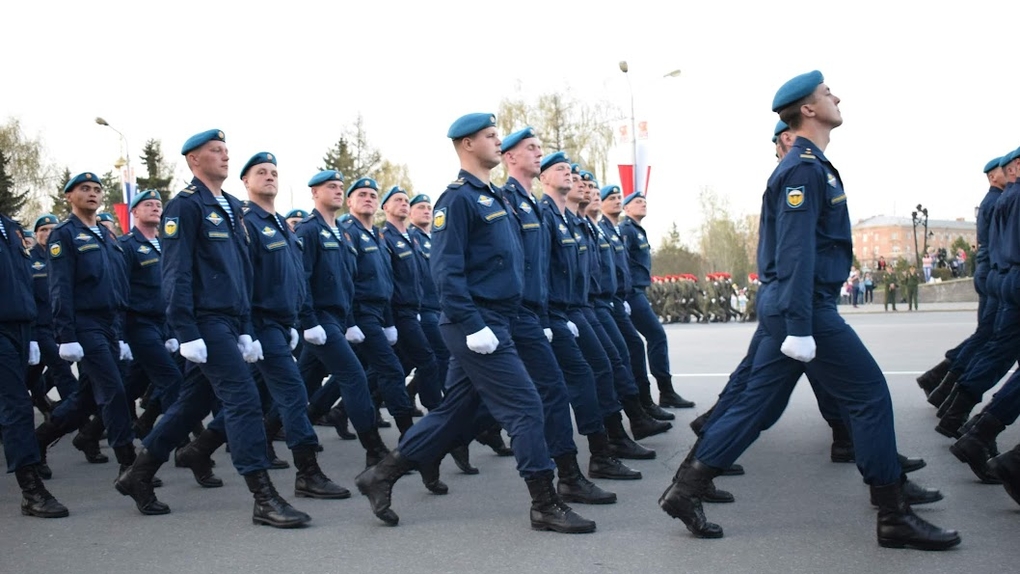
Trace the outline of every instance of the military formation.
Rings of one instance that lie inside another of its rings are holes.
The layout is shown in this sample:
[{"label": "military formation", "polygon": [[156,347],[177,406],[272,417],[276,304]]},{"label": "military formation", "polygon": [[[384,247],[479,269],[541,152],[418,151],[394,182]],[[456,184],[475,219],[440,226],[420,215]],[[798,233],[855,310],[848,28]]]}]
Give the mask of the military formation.
[{"label": "military formation", "polygon": [[[188,138],[181,150],[194,179],[168,202],[155,190],[140,191],[129,204],[135,226],[118,239],[97,214],[105,190],[92,171],[76,175],[64,189],[72,213],[64,222],[47,213],[34,222],[35,246],[29,249],[19,222],[0,217],[0,294],[9,302],[0,313],[3,448],[23,494],[22,513],[51,519],[70,513],[43,485],[55,472],[45,456],[65,434],[90,463],[110,462],[99,443],[104,436],[118,464],[112,485],[144,515],[167,515],[172,506],[156,496],[163,464],[187,468],[202,489],[222,487],[211,455],[225,445],[254,499],[252,522],[282,528],[300,527],[312,519],[282,496],[267,471],[291,466],[272,446],[284,440],[294,467],[294,497],[345,500],[353,493],[322,472],[315,423],[332,425],[340,439],[359,441],[366,455],[353,482],[377,520],[398,526],[392,488],[401,477],[417,475],[427,492],[446,495],[439,464],[448,454],[461,472],[475,475],[468,446],[475,440],[515,460],[531,498],[528,518],[533,529],[588,534],[597,528],[568,504],[614,504],[619,498],[600,481],[643,479],[625,460],[656,458],[639,440],[670,431],[675,415],[666,409],[694,407],[674,390],[664,322],[758,320],[748,351],[714,406],[690,424],[698,439],[658,502],[698,538],[721,538],[723,529],[707,519],[702,504],[735,501],[712,483],[721,474],[744,474],[736,459],[781,416],[794,386],[806,374],[833,435],[831,461],[856,463],[872,493],[879,545],[935,550],[956,546],[961,538],[918,517],[910,507],[943,498],[906,477],[926,463],[898,454],[887,383],[873,358],[835,309],[852,260],[846,197],[839,174],[824,154],[831,130],[842,123],[836,98],[816,70],[782,85],[771,107],[781,116],[773,137],[780,162],[763,195],[757,275],[750,276],[745,312],[729,304],[734,291],[730,276],[652,278],[645,194],[605,185],[561,151],[546,151],[530,126],[500,137],[493,114],[468,113],[447,130],[462,170],[437,199],[327,169],[308,179],[310,211],[277,212],[278,160],[270,151],[253,155],[240,170],[245,200],[226,192],[230,163],[225,134],[213,128]],[[959,438],[952,452],[1017,497],[1019,449],[995,457],[994,435],[1017,417],[1014,380],[976,420],[963,424],[980,397],[1016,358],[1014,326],[988,324],[1000,312],[984,307],[978,332],[922,380],[944,407],[938,431]],[[1012,286],[1013,251],[1005,249],[1017,219],[1009,216],[1013,187],[1003,192],[981,245],[1000,285]],[[1016,152],[988,172],[992,184],[1016,180],[1020,162]],[[384,407],[400,432],[396,444],[387,445],[379,434]],[[983,288],[989,304],[1008,309],[1006,286],[997,300],[990,270]],[[503,187],[491,183],[490,172],[502,163],[510,177]],[[589,453],[586,469],[577,460],[583,445]],[[37,428],[33,408],[45,414]]]}]

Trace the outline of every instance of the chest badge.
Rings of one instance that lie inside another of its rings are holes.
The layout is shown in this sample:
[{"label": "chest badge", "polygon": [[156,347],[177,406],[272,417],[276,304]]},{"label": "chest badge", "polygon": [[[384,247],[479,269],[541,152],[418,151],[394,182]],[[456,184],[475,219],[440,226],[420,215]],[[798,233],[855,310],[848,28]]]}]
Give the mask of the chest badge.
[{"label": "chest badge", "polygon": [[532,209],[531,205],[526,201],[522,201],[519,206],[521,210],[526,211],[524,212],[529,213],[533,210]]},{"label": "chest badge", "polygon": [[486,207],[490,207],[493,203],[493,199],[489,196],[482,194],[484,195],[480,195],[477,201],[480,204]]},{"label": "chest badge", "polygon": [[151,252],[152,250],[153,249],[145,245],[141,245],[138,249],[138,252],[143,254],[147,254]]},{"label": "chest badge", "polygon": [[40,261],[37,261],[32,264],[32,268],[36,271],[39,271],[45,268],[45,264]]},{"label": "chest badge", "polygon": [[268,237],[272,237],[276,235],[277,231],[273,228],[270,226],[265,226],[261,232],[264,236]]},{"label": "chest badge", "polygon": [[569,231],[565,225],[561,223],[558,227],[559,231],[564,235],[569,235]]},{"label": "chest badge", "polygon": [[93,236],[89,234],[82,232],[75,237],[75,241],[86,242],[93,240]]},{"label": "chest badge", "polygon": [[219,225],[223,222],[223,218],[215,212],[212,212],[207,215],[206,219],[215,225]]},{"label": "chest badge", "polygon": [[832,173],[827,173],[827,181],[830,186],[836,187],[837,181],[835,177]]}]

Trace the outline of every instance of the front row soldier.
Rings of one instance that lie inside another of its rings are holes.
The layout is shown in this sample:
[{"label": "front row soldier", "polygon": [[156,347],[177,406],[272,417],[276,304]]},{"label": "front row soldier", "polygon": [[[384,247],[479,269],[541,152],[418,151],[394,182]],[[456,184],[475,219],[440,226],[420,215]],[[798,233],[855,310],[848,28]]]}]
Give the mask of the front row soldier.
[{"label": "front row soldier", "polygon": [[[229,439],[232,460],[254,497],[253,522],[278,527],[296,527],[311,521],[308,515],[295,509],[278,494],[268,474],[269,462],[260,400],[248,363],[255,363],[264,352],[252,336],[251,310],[252,266],[249,253],[251,239],[242,219],[242,204],[221,189],[227,177],[229,157],[223,132],[213,129],[194,135],[185,142],[182,152],[194,177],[191,184],[166,204],[160,241],[164,251],[162,262],[169,324],[180,345],[180,353],[189,363],[179,397],[145,439],[136,462],[122,472],[114,484],[120,493],[131,496],[142,514],[167,514],[171,508],[155,498],[151,482],[155,473],[196,424],[210,412],[214,399],[220,400],[227,437],[213,437],[207,428],[197,440],[204,448],[189,445],[179,456],[187,467],[189,461],[208,460],[205,450],[210,451]],[[198,478],[200,469],[192,468]]]},{"label": "front row soldier", "polygon": [[47,518],[67,517],[70,512],[48,492],[39,473],[40,454],[33,428],[34,415],[33,406],[24,385],[27,366],[40,363],[40,351],[38,343],[32,338],[32,329],[36,316],[29,254],[23,244],[23,233],[20,225],[0,212],[0,297],[5,302],[0,308],[0,407],[0,425],[8,472],[14,472],[23,496],[21,511],[23,515]]},{"label": "front row soldier", "polygon": [[878,508],[877,536],[880,546],[931,550],[946,549],[961,542],[956,531],[940,529],[915,515],[906,499],[902,487],[903,476],[897,453],[891,401],[884,375],[854,331],[840,317],[836,306],[852,260],[850,227],[845,194],[837,171],[823,154],[832,130],[842,123],[837,99],[823,82],[822,73],[815,71],[789,80],[777,93],[772,106],[798,138],[769,180],[762,207],[763,227],[758,266],[765,283],[776,282],[776,288],[762,291],[759,298],[760,322],[766,333],[759,346],[747,388],[715,423],[707,426],[658,503],[669,515],[682,520],[695,537],[722,538],[722,528],[706,520],[700,501],[714,477],[718,476],[759,436],[763,420],[778,401],[786,402],[796,383],[805,372],[826,387],[849,412],[857,465],[871,489],[872,499]]},{"label": "front row soldier", "polygon": [[359,491],[368,496],[374,514],[389,525],[396,525],[400,519],[390,507],[393,484],[410,468],[440,459],[451,447],[467,442],[481,430],[476,420],[493,418],[509,433],[518,468],[532,495],[531,528],[571,533],[594,532],[596,524],[580,517],[561,501],[553,482],[553,465],[545,439],[541,399],[511,340],[511,325],[519,310],[524,281],[522,248],[517,225],[499,191],[490,181],[490,171],[501,163],[500,142],[493,114],[469,114],[455,121],[448,132],[461,163],[461,173],[436,203],[432,238],[431,271],[438,288],[442,307],[441,330],[451,355],[445,400],[406,432],[398,446],[379,463],[360,474],[355,481]]}]

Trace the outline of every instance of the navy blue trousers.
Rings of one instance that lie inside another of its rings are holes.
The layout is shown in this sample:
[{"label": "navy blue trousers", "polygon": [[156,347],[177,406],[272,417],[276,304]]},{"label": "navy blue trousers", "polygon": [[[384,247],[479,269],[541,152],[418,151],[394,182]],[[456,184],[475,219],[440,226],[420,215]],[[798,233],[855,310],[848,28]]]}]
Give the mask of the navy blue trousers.
[{"label": "navy blue trousers", "polygon": [[3,435],[3,446],[7,463],[7,471],[12,473],[15,469],[40,462],[40,454],[34,432],[34,410],[28,391],[24,384],[28,359],[29,335],[31,328],[30,323],[0,323],[0,429]]},{"label": "navy blue trousers", "polygon": [[585,308],[585,314],[602,345],[613,369],[615,390],[618,397],[638,396],[639,392],[632,369],[627,345],[613,315],[613,302],[609,300],[596,300],[592,308]]},{"label": "navy blue trousers", "polygon": [[[551,312],[549,319],[553,337],[551,346],[567,387],[570,403],[573,409],[577,431],[584,436],[605,432],[604,415],[600,407],[600,397],[596,389],[596,380],[592,368],[585,359],[576,339],[567,327],[567,318],[565,313]],[[608,380],[611,389],[612,382],[611,376]],[[524,359],[531,360],[526,355]]]},{"label": "navy blue trousers", "polygon": [[365,336],[365,341],[355,348],[356,353],[372,372],[378,384],[378,389],[391,415],[395,417],[412,415],[412,407],[405,385],[405,375],[403,367],[393,348],[386,339],[382,329],[393,325],[383,325],[384,308],[387,303],[372,303],[360,302],[355,304],[354,320]]},{"label": "navy blue trousers", "polygon": [[648,364],[652,375],[660,386],[669,384],[672,389],[672,378],[669,361],[667,340],[665,332],[656,315],[652,309],[643,289],[635,288],[634,292],[627,299],[631,309],[630,320],[645,339],[647,343]]},{"label": "navy blue trousers", "polygon": [[398,332],[397,352],[400,356],[406,358],[407,364],[415,369],[418,388],[418,394],[424,407],[430,410],[436,407],[441,402],[444,379],[440,379],[440,372],[437,357],[423,328],[417,317],[419,313],[417,309],[402,307],[394,307],[393,312],[395,325]]},{"label": "navy blue trousers", "polygon": [[370,396],[367,377],[361,363],[345,337],[346,329],[343,319],[328,311],[317,309],[316,314],[327,336],[326,343],[320,346],[306,342],[300,361],[300,371],[307,388],[322,380],[322,364],[331,376],[310,398],[309,411],[315,413],[326,413],[342,396],[345,409],[352,425],[357,432],[366,432],[376,427],[375,409]]},{"label": "navy blue trousers", "polygon": [[998,383],[1020,356],[1020,305],[1015,294],[1016,289],[1020,288],[1020,269],[1014,269],[1005,274],[990,274],[987,285],[989,290],[995,288],[999,296],[997,312],[991,338],[981,347],[968,364],[957,384],[978,399]]}]

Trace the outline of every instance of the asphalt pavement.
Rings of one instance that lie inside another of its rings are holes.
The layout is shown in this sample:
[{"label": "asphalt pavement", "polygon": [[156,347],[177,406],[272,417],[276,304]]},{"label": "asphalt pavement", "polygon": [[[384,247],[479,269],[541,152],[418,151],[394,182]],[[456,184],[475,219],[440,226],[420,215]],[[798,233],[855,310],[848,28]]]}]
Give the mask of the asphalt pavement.
[{"label": "asphalt pavement", "polygon": [[[395,488],[393,507],[401,518],[399,527],[386,527],[372,515],[364,496],[338,501],[317,501],[293,497],[294,469],[270,471],[278,488],[293,504],[314,516],[310,527],[287,531],[251,525],[251,496],[222,449],[215,456],[225,488],[201,489],[187,470],[165,465],[158,474],[167,485],[155,491],[172,509],[171,515],[146,517],[112,487],[117,468],[109,447],[110,464],[90,465],[70,444],[70,435],[51,449],[49,460],[55,476],[46,485],[71,510],[70,518],[51,520],[22,517],[17,508],[21,496],[11,474],[0,487],[0,573],[188,573],[474,572],[497,573],[705,572],[720,573],[851,572],[942,573],[1011,571],[1020,555],[1014,541],[1020,524],[1020,509],[999,486],[982,485],[947,451],[951,441],[933,431],[937,419],[913,379],[974,328],[974,312],[864,313],[846,315],[885,371],[895,406],[900,453],[925,458],[929,466],[910,477],[923,485],[942,489],[946,500],[915,509],[926,520],[961,531],[963,543],[954,550],[937,553],[879,548],[875,538],[875,511],[868,503],[868,491],[854,465],[829,462],[830,430],[820,416],[808,384],[799,384],[783,417],[742,456],[746,476],[718,478],[716,484],[737,496],[734,504],[705,506],[710,519],[724,526],[725,538],[699,541],[658,508],[656,501],[695,439],[686,424],[711,405],[746,349],[754,324],[668,325],[667,329],[676,388],[698,406],[678,411],[673,431],[641,442],[659,453],[654,461],[628,461],[645,475],[643,481],[596,481],[620,497],[614,506],[573,506],[581,515],[598,521],[598,532],[580,536],[531,531],[528,521],[529,497],[511,458],[500,458],[476,442],[470,449],[480,475],[465,476],[447,459],[441,470],[451,492],[444,497],[427,493],[416,474],[402,478]],[[325,449],[319,459],[326,474],[350,490],[365,456],[356,441],[340,441],[331,429],[316,427]],[[1004,450],[1020,441],[1020,432],[1010,427],[999,439]],[[577,436],[583,468],[587,463],[587,441]],[[382,437],[391,446],[396,442],[396,429],[385,429]],[[276,443],[277,452],[287,459],[284,443]]]}]

